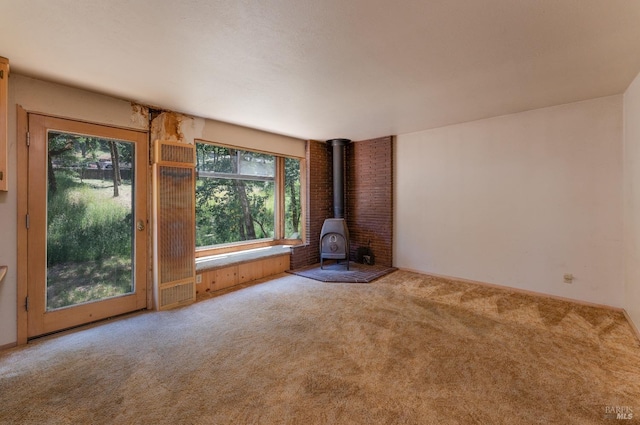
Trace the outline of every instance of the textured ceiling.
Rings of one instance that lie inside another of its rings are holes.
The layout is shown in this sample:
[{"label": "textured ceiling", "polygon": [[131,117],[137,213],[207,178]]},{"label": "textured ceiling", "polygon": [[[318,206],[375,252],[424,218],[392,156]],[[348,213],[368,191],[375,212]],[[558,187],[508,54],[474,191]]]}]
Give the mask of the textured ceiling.
[{"label": "textured ceiling", "polygon": [[0,56],[9,57],[14,72],[85,88],[163,108],[303,138],[326,139],[340,136],[357,140],[393,134],[401,134],[456,123],[623,92],[640,70],[640,1],[634,0],[278,0],[0,0]]}]

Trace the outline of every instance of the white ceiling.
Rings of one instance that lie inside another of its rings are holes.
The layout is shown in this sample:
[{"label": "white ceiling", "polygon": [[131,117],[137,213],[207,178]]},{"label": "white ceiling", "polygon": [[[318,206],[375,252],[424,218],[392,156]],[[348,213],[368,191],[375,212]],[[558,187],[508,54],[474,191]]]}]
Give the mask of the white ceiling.
[{"label": "white ceiling", "polygon": [[14,72],[85,88],[158,107],[303,138],[324,139],[342,137],[358,140],[413,131],[623,92],[640,70],[640,0],[153,0],[0,0],[0,56],[9,57]]}]

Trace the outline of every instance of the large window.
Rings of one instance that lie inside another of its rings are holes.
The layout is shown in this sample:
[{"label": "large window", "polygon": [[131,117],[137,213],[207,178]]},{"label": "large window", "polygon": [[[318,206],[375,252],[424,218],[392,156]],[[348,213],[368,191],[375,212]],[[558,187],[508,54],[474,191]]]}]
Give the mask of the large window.
[{"label": "large window", "polygon": [[210,251],[223,246],[274,242],[285,240],[300,240],[302,235],[301,222],[302,211],[300,178],[301,174],[301,163],[299,159],[281,157],[274,155],[200,142],[196,142],[197,155],[196,206],[196,246],[198,250]]}]

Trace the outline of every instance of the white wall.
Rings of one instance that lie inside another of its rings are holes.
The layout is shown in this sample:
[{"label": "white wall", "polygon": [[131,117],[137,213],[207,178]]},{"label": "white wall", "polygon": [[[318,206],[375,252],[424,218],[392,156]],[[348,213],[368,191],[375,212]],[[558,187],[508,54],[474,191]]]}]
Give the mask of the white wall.
[{"label": "white wall", "polygon": [[[254,150],[291,157],[304,158],[306,154],[306,141],[263,131],[214,120],[197,117],[184,116],[178,113],[164,113],[153,120],[151,134],[153,138],[164,138],[174,141],[178,140],[189,143],[196,141],[204,141]],[[176,123],[180,134],[175,134]]]},{"label": "white wall", "polygon": [[640,73],[627,90],[624,96],[624,181],[625,201],[624,212],[625,218],[624,222],[625,246],[625,309],[633,321],[637,329],[640,329]]},{"label": "white wall", "polygon": [[[623,97],[619,95],[488,119],[398,136],[395,155],[395,193],[394,264],[398,267],[507,286],[618,307],[624,304],[623,262],[622,117]],[[563,283],[564,273],[571,273],[576,277],[572,284]]]},{"label": "white wall", "polygon": [[204,120],[204,124],[200,133],[194,133],[195,138],[211,142],[216,142],[236,146],[244,147],[251,150],[255,150],[295,157],[304,158],[306,154],[306,142],[301,140],[257,130],[222,122],[208,119]]}]

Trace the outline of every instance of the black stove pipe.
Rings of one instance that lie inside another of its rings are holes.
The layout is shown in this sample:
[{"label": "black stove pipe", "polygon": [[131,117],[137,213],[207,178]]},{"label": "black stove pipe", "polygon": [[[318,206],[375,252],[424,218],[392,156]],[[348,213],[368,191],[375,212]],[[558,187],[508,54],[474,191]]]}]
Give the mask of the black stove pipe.
[{"label": "black stove pipe", "polygon": [[333,139],[327,140],[327,144],[332,146],[333,158],[333,198],[334,218],[344,218],[345,185],[344,172],[344,166],[345,146],[352,141],[348,139]]}]

